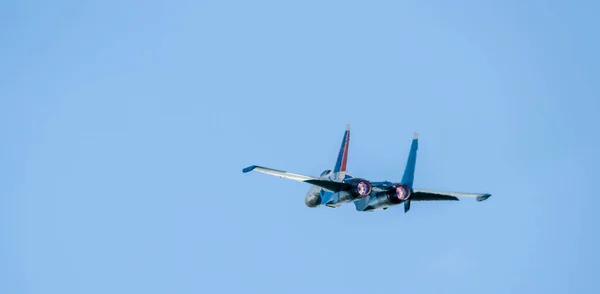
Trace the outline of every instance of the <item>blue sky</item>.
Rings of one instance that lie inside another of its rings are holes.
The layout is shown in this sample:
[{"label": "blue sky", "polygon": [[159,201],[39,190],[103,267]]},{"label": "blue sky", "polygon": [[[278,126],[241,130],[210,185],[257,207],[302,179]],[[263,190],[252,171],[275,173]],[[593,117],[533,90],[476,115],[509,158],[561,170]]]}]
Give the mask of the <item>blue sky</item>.
[{"label": "blue sky", "polygon": [[[596,185],[600,118],[599,4],[592,1],[349,1],[5,1],[0,4],[0,166],[0,293],[451,293],[598,293],[600,288],[595,280],[600,265]],[[352,174],[374,180],[400,180],[414,130],[421,134],[415,181],[416,188],[493,193],[488,202],[415,203],[407,215],[399,207],[376,213],[357,213],[352,205],[336,209],[304,207],[303,199],[309,186],[264,175],[242,174],[241,169],[254,163],[314,176],[333,166],[346,123],[352,123],[348,168]]]}]

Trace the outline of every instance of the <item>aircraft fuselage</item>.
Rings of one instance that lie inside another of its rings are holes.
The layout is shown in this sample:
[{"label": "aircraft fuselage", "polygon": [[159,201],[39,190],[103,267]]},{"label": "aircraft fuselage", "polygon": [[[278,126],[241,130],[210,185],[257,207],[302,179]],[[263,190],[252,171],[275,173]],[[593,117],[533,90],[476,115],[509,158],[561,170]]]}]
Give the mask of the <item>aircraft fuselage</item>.
[{"label": "aircraft fuselage", "polygon": [[[384,182],[372,182],[372,191],[367,197],[358,199],[352,196],[352,194],[346,191],[336,192],[331,192],[316,186],[311,186],[305,197],[305,203],[307,207],[312,207],[325,206],[335,208],[342,206],[344,204],[358,201],[361,205],[362,209],[359,211],[370,211],[380,209],[387,209],[388,207],[402,203],[404,201],[396,201],[392,202],[389,194],[385,193],[389,188],[394,186],[394,184],[385,180]],[[320,179],[338,182],[343,182],[355,178],[351,175],[347,174],[343,175],[344,180],[340,181],[340,176],[331,175],[331,171],[327,170],[321,174]]]}]

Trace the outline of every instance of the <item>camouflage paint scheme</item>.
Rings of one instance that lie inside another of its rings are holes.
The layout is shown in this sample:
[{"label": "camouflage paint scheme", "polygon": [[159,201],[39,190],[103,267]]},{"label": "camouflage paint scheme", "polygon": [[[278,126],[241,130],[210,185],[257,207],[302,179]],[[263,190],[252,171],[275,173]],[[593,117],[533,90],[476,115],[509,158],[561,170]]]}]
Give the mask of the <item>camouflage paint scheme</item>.
[{"label": "camouflage paint scheme", "polygon": [[449,192],[415,189],[413,187],[418,146],[418,134],[415,132],[411,145],[404,173],[400,182],[391,182],[387,181],[373,182],[350,175],[346,171],[350,138],[350,128],[348,124],[344,134],[339,153],[333,170],[324,170],[319,177],[307,176],[261,166],[253,165],[243,169],[244,173],[255,171],[310,184],[312,185],[305,197],[305,204],[309,207],[316,207],[323,206],[335,208],[350,202],[354,203],[356,211],[372,211],[380,209],[384,210],[392,206],[403,204],[405,212],[409,212],[411,201],[457,201],[463,197],[471,197],[480,202],[489,198],[492,194],[482,193],[467,193]]}]

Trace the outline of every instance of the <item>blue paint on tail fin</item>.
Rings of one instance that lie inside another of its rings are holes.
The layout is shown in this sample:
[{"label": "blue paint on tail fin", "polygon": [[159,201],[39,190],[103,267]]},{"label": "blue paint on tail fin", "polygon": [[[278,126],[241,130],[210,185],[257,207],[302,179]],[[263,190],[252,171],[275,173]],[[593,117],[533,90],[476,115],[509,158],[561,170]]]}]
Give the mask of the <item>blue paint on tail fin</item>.
[{"label": "blue paint on tail fin", "polygon": [[413,186],[415,169],[417,155],[418,145],[418,135],[419,134],[415,133],[412,141],[407,162],[406,165],[403,177],[402,178],[401,183],[408,186],[411,190]]},{"label": "blue paint on tail fin", "polygon": [[[418,135],[419,134],[415,133],[411,144],[408,158],[404,173],[402,178],[401,183],[407,186],[412,189],[414,178],[415,169],[418,146]],[[369,201],[372,196],[367,197],[363,198],[354,201],[355,207],[357,211],[363,211],[369,207]]]},{"label": "blue paint on tail fin", "polygon": [[349,142],[350,132],[350,128],[349,124],[348,124],[346,129],[337,159],[335,167],[333,171],[334,174],[340,172],[345,172],[346,170],[346,166],[348,155]]}]

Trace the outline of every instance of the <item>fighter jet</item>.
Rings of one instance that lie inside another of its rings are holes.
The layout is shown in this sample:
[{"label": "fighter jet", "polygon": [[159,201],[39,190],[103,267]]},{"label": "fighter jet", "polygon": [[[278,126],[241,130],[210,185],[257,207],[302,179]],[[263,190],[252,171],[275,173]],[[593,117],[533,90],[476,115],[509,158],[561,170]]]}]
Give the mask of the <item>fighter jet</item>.
[{"label": "fighter jet", "polygon": [[385,210],[396,205],[403,204],[405,213],[410,210],[411,202],[416,201],[457,201],[463,197],[475,198],[478,203],[487,199],[492,195],[487,193],[469,193],[449,192],[415,189],[413,187],[418,146],[418,133],[414,133],[406,165],[402,179],[398,182],[383,181],[377,182],[372,182],[363,178],[354,177],[346,172],[350,135],[350,126],[348,125],[345,132],[335,166],[333,170],[327,169],[318,177],[303,175],[261,166],[253,165],[243,169],[243,173],[254,171],[296,181],[307,183],[312,185],[305,197],[305,205],[312,208],[322,206],[336,208],[344,204],[353,202],[357,211],[373,211],[381,209]]}]

